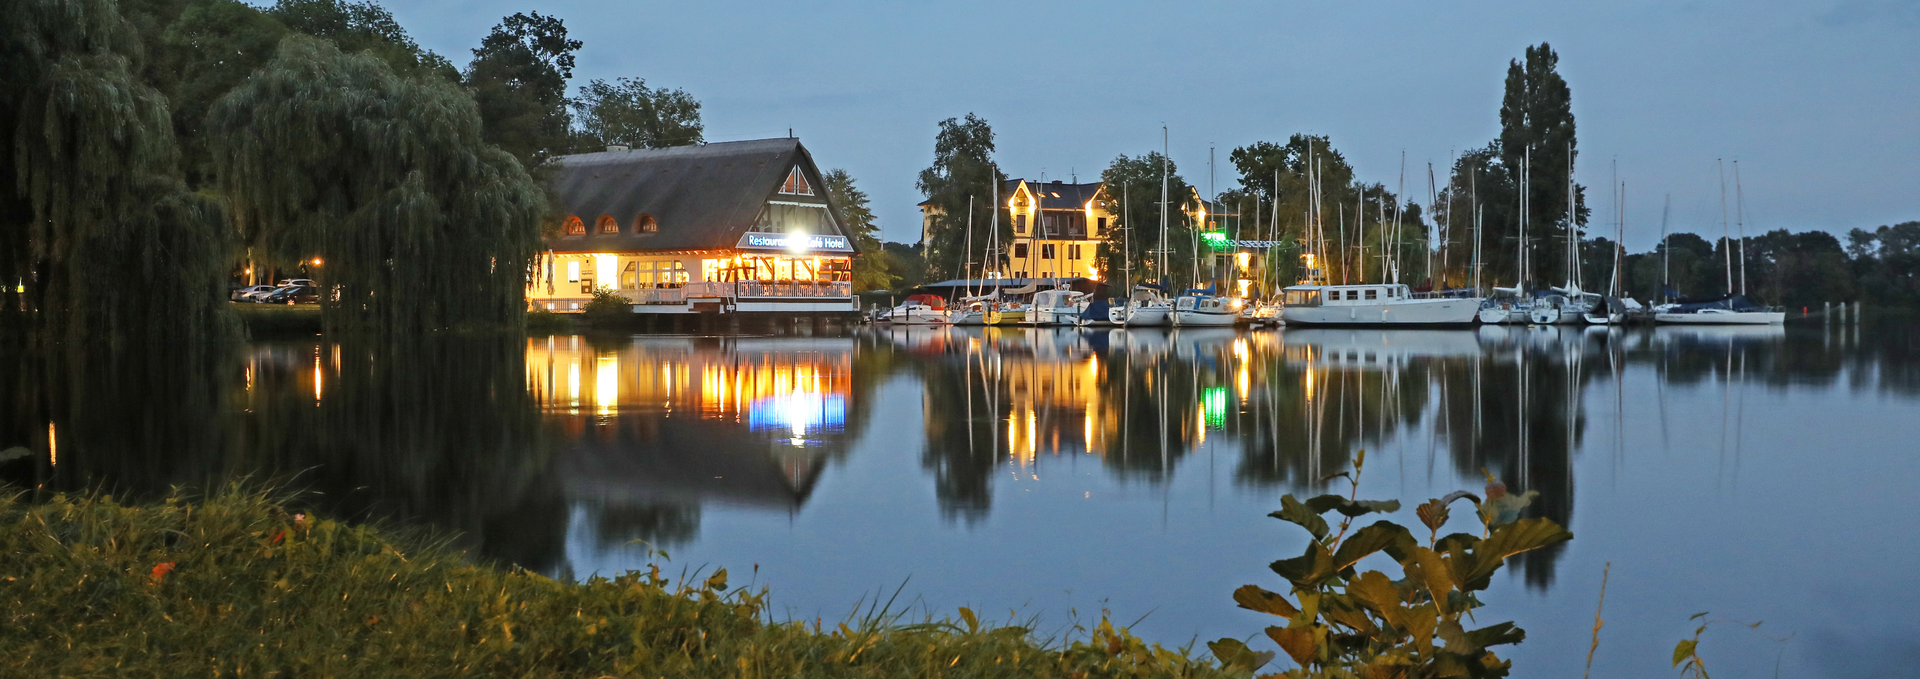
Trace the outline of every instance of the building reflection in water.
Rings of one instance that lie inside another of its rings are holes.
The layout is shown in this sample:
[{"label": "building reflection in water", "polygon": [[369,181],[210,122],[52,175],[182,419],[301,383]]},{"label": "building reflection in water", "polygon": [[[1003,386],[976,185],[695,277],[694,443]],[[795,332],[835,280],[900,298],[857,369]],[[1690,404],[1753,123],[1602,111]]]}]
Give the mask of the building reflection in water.
[{"label": "building reflection in water", "polygon": [[576,336],[531,339],[526,348],[527,386],[552,431],[555,471],[575,521],[578,540],[602,550],[619,548],[638,539],[661,547],[685,542],[697,534],[702,506],[711,503],[793,512],[803,507],[827,463],[846,454],[854,384],[852,339],[652,338],[595,342]]}]

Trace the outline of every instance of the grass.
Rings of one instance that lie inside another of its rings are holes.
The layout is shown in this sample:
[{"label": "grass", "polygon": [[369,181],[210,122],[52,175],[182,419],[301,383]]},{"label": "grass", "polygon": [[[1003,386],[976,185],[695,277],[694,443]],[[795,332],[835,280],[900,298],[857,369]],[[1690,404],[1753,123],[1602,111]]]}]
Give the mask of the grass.
[{"label": "grass", "polygon": [[1187,652],[1150,645],[1104,620],[1079,641],[1048,644],[1021,627],[985,625],[964,608],[958,620],[907,620],[878,606],[846,622],[774,621],[764,611],[766,590],[729,589],[725,570],[671,580],[658,567],[575,583],[558,581],[525,570],[479,567],[442,544],[300,512],[297,499],[231,487],[196,501],[179,494],[154,504],[123,504],[108,496],[53,495],[33,502],[19,492],[0,499],[0,597],[6,618],[0,625],[0,675],[59,677],[779,677],[1204,677],[1228,675]]}]

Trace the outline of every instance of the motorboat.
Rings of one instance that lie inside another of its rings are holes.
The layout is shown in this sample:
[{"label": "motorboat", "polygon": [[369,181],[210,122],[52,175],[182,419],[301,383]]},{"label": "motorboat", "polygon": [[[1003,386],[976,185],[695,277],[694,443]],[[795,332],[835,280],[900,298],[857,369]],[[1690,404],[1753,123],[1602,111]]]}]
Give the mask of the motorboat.
[{"label": "motorboat", "polygon": [[1760,325],[1783,324],[1785,312],[1756,304],[1741,295],[1732,295],[1723,298],[1707,301],[1664,305],[1655,308],[1655,322],[1665,324],[1724,325]]},{"label": "motorboat", "polygon": [[1023,324],[1048,326],[1075,325],[1086,307],[1089,294],[1063,288],[1034,292],[1033,299]]},{"label": "motorboat", "polygon": [[1210,291],[1192,290],[1176,299],[1171,318],[1174,327],[1210,327],[1233,326],[1239,321],[1240,311],[1240,301],[1209,294]]},{"label": "motorboat", "polygon": [[948,317],[951,325],[976,326],[986,325],[986,316],[988,311],[998,300],[998,291],[986,295],[962,297],[960,306],[951,310]]},{"label": "motorboat", "polygon": [[878,321],[900,325],[946,325],[949,321],[945,299],[937,295],[917,294],[908,297],[903,303],[883,313]]},{"label": "motorboat", "polygon": [[1415,295],[1403,284],[1324,285],[1309,284],[1286,287],[1281,318],[1289,327],[1299,325],[1469,325],[1477,319],[1481,310],[1481,298],[1467,296]]},{"label": "motorboat", "polygon": [[1281,317],[1284,306],[1278,302],[1269,299],[1244,305],[1241,312],[1241,323],[1254,327],[1277,326],[1285,325]]}]

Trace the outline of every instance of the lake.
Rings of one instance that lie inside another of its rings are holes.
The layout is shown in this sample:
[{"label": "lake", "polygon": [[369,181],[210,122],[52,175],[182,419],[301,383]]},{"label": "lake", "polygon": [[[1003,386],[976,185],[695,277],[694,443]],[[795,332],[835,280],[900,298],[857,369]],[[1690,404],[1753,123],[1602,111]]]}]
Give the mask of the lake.
[{"label": "lake", "polygon": [[[250,478],[308,492],[307,505],[450,536],[483,558],[573,579],[644,566],[655,548],[669,554],[669,570],[727,567],[734,581],[769,585],[778,616],[835,621],[876,600],[940,617],[962,606],[1057,637],[1108,612],[1147,639],[1173,646],[1227,636],[1256,638],[1272,618],[1234,607],[1231,590],[1249,582],[1285,591],[1266,564],[1301,551],[1305,532],[1267,516],[1285,495],[1345,491],[1354,454],[1366,449],[1359,496],[1406,503],[1392,518],[1415,526],[1411,505],[1459,489],[1481,492],[1489,473],[1517,491],[1539,491],[1530,511],[1570,527],[1574,541],[1513,559],[1484,597],[1479,624],[1515,619],[1529,639],[1500,651],[1521,677],[1578,676],[1588,653],[1604,568],[1610,563],[1595,676],[1660,676],[1695,612],[1763,626],[1715,625],[1700,646],[1712,672],[1747,676],[1908,676],[1920,663],[1920,444],[1920,332],[1908,325],[1822,326],[1624,329],[1482,327],[1476,330],[1095,331],[981,328],[886,328],[765,336],[578,336],[355,341],[281,340],[222,347],[150,347],[111,358],[73,350],[0,360],[0,449],[23,444],[33,453],[0,462],[0,479],[32,489],[102,489],[139,497]],[[1468,511],[1456,509],[1449,531],[1477,529]]]}]

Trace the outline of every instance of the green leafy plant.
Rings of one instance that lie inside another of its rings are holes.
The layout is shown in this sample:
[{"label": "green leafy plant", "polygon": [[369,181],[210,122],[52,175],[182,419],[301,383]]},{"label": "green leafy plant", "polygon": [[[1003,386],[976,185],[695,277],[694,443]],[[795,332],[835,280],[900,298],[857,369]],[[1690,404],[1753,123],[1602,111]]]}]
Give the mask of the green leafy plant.
[{"label": "green leafy plant", "polygon": [[582,305],[582,314],[586,317],[597,321],[625,317],[632,315],[632,300],[606,288],[602,288],[595,291],[591,300]]},{"label": "green leafy plant", "polygon": [[[1348,495],[1325,494],[1302,501],[1291,495],[1282,497],[1282,509],[1270,515],[1304,528],[1312,537],[1301,556],[1273,562],[1270,567],[1292,585],[1288,596],[1248,584],[1232,594],[1239,606],[1279,617],[1286,621],[1264,630],[1300,667],[1271,677],[1502,677],[1511,665],[1488,649],[1524,640],[1524,631],[1509,621],[1469,630],[1461,621],[1473,622],[1472,611],[1483,605],[1475,593],[1485,589],[1508,557],[1571,539],[1573,534],[1546,518],[1518,518],[1537,493],[1511,494],[1489,474],[1485,500],[1463,490],[1420,504],[1415,512],[1430,534],[1424,546],[1403,526],[1384,520],[1354,529],[1355,520],[1368,514],[1398,512],[1400,502],[1357,500],[1358,479],[1366,458],[1364,449],[1353,458],[1353,470],[1329,478],[1346,477],[1351,487]],[[1237,640],[1223,639],[1209,645],[1222,664],[1249,674],[1266,661]],[[1462,533],[1437,536],[1450,517],[1449,505],[1462,498],[1475,503],[1482,528],[1481,535]],[[1360,561],[1381,552],[1399,564],[1402,573],[1398,580],[1379,570],[1358,571]],[[1322,515],[1339,512],[1337,529]]]}]

